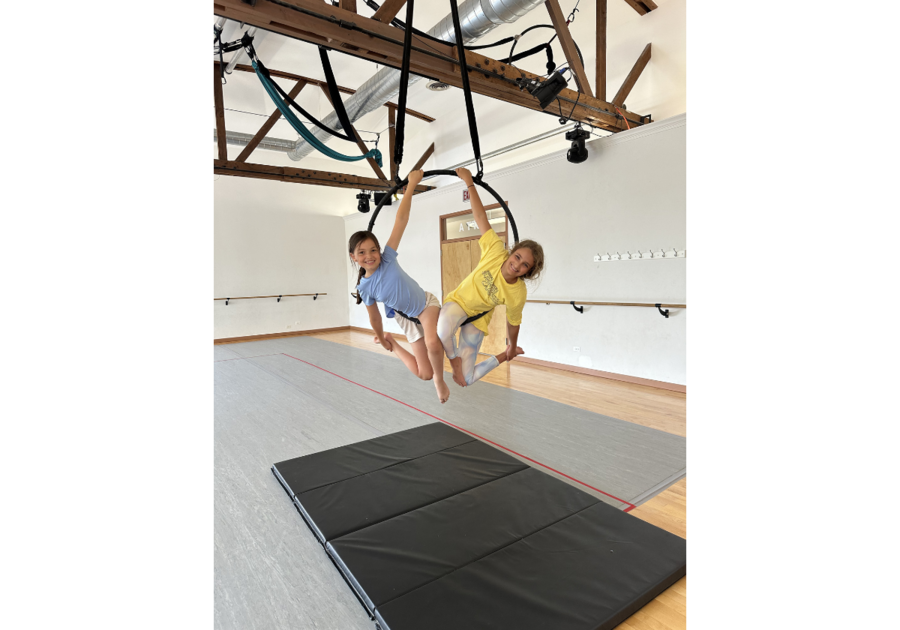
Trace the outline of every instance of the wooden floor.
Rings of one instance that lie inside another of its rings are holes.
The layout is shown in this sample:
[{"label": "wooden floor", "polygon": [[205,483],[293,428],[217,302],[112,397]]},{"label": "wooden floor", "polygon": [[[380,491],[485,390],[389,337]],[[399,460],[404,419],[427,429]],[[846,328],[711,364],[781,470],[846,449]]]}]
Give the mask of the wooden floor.
[{"label": "wooden floor", "polygon": [[[682,436],[686,436],[686,394],[512,361],[494,370],[482,380],[495,384]],[[684,630],[686,626],[686,578],[683,578],[619,626],[617,630]],[[629,513],[686,539],[686,477]],[[311,335],[322,339],[388,355],[392,354],[374,343],[372,334],[348,330]],[[452,394],[458,388],[448,379]],[[450,370],[449,364],[445,363],[445,370]]]}]

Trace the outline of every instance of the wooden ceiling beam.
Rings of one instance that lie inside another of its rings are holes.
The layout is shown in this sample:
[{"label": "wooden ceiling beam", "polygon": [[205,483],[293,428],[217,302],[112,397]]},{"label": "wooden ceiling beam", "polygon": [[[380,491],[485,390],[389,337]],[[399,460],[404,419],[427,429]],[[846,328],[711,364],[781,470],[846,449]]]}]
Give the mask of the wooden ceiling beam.
[{"label": "wooden ceiling beam", "polygon": [[[281,116],[281,111],[277,107],[251,140],[245,147],[236,159],[235,162],[246,162],[247,159],[271,129]],[[291,99],[295,99],[307,83],[301,79],[295,85],[288,94]],[[287,101],[283,102],[287,105]]]},{"label": "wooden ceiling beam", "polygon": [[[290,0],[296,10],[265,0],[256,0],[255,7],[236,0],[214,0],[214,13],[293,38],[334,49],[348,43],[358,48],[353,55],[398,69],[402,60],[402,31],[377,21],[326,5],[318,0]],[[540,76],[469,51],[466,55],[472,92],[538,111],[542,111],[537,99],[519,87],[515,80],[522,78],[540,80]],[[441,44],[413,35],[413,50],[410,57],[411,72],[461,88],[461,75],[455,57],[455,48],[449,44]],[[560,109],[571,110],[571,119],[614,132],[627,129],[625,122],[616,112],[612,104],[565,88],[559,93]],[[648,123],[650,117],[623,110],[632,128]],[[542,112],[554,117],[561,115],[552,107]]]},{"label": "wooden ceiling beam", "polygon": [[356,0],[340,0],[339,4],[341,9],[349,11],[355,13],[357,12],[357,5]]},{"label": "wooden ceiling beam", "polygon": [[607,0],[596,0],[596,55],[595,78],[595,87],[596,97],[601,100],[606,100],[606,78],[607,62],[606,58],[607,46]]},{"label": "wooden ceiling beam", "polygon": [[[316,85],[327,88],[327,82],[303,76],[281,71],[269,69],[271,76],[275,77],[288,79],[296,81],[304,81],[309,84]],[[435,118],[429,116],[415,110],[407,108],[407,114],[414,117],[429,123],[435,122]],[[237,64],[233,69],[256,74],[251,65]],[[337,88],[340,92],[348,94],[355,94],[357,90],[338,85]],[[395,106],[397,104],[387,103]]]},{"label": "wooden ceiling beam", "polygon": [[[387,180],[384,173],[376,162],[374,158],[368,157],[366,159],[378,178],[386,182]],[[353,125],[351,124],[350,130],[356,139],[356,143],[362,154],[366,154],[368,149]],[[334,103],[332,100],[327,86],[321,86],[322,90],[324,94],[334,108]]]},{"label": "wooden ceiling beam", "polygon": [[434,143],[432,143],[419,159],[414,166],[410,170],[410,172],[421,169],[424,165],[428,159],[433,153],[435,149]]},{"label": "wooden ceiling beam", "polygon": [[389,24],[396,16],[402,7],[406,4],[406,0],[384,0],[379,9],[375,13],[372,18],[385,24]]},{"label": "wooden ceiling beam", "polygon": [[612,101],[613,105],[618,106],[622,106],[651,57],[651,44],[648,43],[626,78],[623,84]]},{"label": "wooden ceiling beam", "polygon": [[585,71],[579,57],[566,20],[562,13],[557,0],[545,0],[545,4],[555,30],[572,74],[581,93],[589,96],[593,96]]},{"label": "wooden ceiling beam", "polygon": [[[373,178],[346,174],[287,167],[280,167],[242,162],[219,160],[214,160],[214,174],[222,175],[273,180],[351,189],[357,189],[381,191],[388,191],[393,187],[393,183]],[[433,189],[433,187],[419,184],[414,191],[418,193]]]},{"label": "wooden ceiling beam", "polygon": [[651,0],[625,0],[625,2],[641,15],[644,15],[659,7]]},{"label": "wooden ceiling beam", "polygon": [[224,107],[220,68],[218,64],[214,64],[214,95],[218,156],[220,160],[227,160],[227,146],[225,134]]}]

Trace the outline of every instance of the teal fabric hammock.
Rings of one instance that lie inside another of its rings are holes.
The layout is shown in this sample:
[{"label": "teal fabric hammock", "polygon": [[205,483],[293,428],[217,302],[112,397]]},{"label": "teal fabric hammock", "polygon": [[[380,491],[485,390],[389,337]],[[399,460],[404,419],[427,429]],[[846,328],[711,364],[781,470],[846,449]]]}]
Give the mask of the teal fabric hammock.
[{"label": "teal fabric hammock", "polygon": [[316,149],[327,156],[340,161],[351,162],[359,161],[368,158],[373,158],[379,167],[383,167],[382,154],[378,149],[374,148],[366,153],[358,156],[347,156],[331,149],[317,138],[311,131],[306,128],[280,96],[272,82],[260,68],[256,60],[251,54],[251,62],[254,69],[263,86],[276,106],[284,117],[298,133],[311,145]]}]

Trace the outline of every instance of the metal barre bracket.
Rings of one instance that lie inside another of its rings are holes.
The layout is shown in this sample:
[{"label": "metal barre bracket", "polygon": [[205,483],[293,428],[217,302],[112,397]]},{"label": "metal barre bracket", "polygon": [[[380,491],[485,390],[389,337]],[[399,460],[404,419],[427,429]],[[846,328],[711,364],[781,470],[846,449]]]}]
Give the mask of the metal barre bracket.
[{"label": "metal barre bracket", "polygon": [[279,304],[283,296],[279,295],[277,299],[277,302],[279,302]]},{"label": "metal barre bracket", "polygon": [[584,306],[578,307],[580,306],[576,306],[574,301],[570,301],[570,303],[576,311],[583,314],[584,310]]},{"label": "metal barre bracket", "polygon": [[228,298],[226,297],[225,303],[226,307],[229,303],[230,298]]},{"label": "metal barre bracket", "polygon": [[318,294],[319,293],[316,293],[313,299],[315,300],[313,301],[317,300]]},{"label": "metal barre bracket", "polygon": [[669,318],[669,309],[667,309],[663,310],[661,307],[661,303],[658,303],[654,305],[658,308],[660,314],[664,316],[665,318]]}]

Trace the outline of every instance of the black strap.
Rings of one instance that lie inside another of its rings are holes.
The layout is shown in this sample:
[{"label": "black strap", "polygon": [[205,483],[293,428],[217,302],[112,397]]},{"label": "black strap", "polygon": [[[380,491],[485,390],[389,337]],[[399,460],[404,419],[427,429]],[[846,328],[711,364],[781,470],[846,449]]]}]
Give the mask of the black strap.
[{"label": "black strap", "polygon": [[357,139],[349,135],[352,129],[352,125],[341,98],[330,62],[327,51],[324,47],[320,46],[319,49],[320,57],[326,80],[329,96],[343,130],[347,135],[347,139],[355,141]]},{"label": "black strap", "polygon": [[[461,326],[471,323],[481,318],[493,310],[490,310],[468,318],[462,322]],[[409,316],[402,312],[394,308],[396,314],[400,315],[404,318],[417,324],[422,325],[419,319]]]},{"label": "black strap", "polygon": [[286,103],[300,113],[311,122],[324,131],[336,137],[350,141],[355,142],[356,138],[332,129],[321,122],[304,109],[291,98],[272,77],[268,70],[258,57],[252,43],[252,38],[245,33],[242,43],[251,61],[255,63],[259,70],[271,83]]},{"label": "black strap", "polygon": [[421,323],[419,319],[409,316],[402,312],[396,309],[394,309],[396,314],[400,315],[404,318],[417,324],[421,325]]},{"label": "black strap", "polygon": [[[412,28],[406,28],[404,35],[404,43],[400,82],[400,90],[398,100],[398,116],[395,122],[395,132],[394,163],[397,170],[396,176],[399,182],[399,166],[402,162],[404,146],[406,107],[409,78],[412,36]],[[407,0],[407,6],[406,23],[411,25],[413,20],[414,0]]]},{"label": "black strap", "polygon": [[490,310],[474,316],[472,316],[466,319],[461,325],[465,325],[473,322],[481,318],[490,312],[492,312],[493,309]]},{"label": "black strap", "polygon": [[460,67],[472,146],[478,171],[475,178],[480,180],[483,174],[483,167],[474,109],[469,81],[467,64],[456,0],[450,0],[451,10],[457,49],[458,59]]}]

